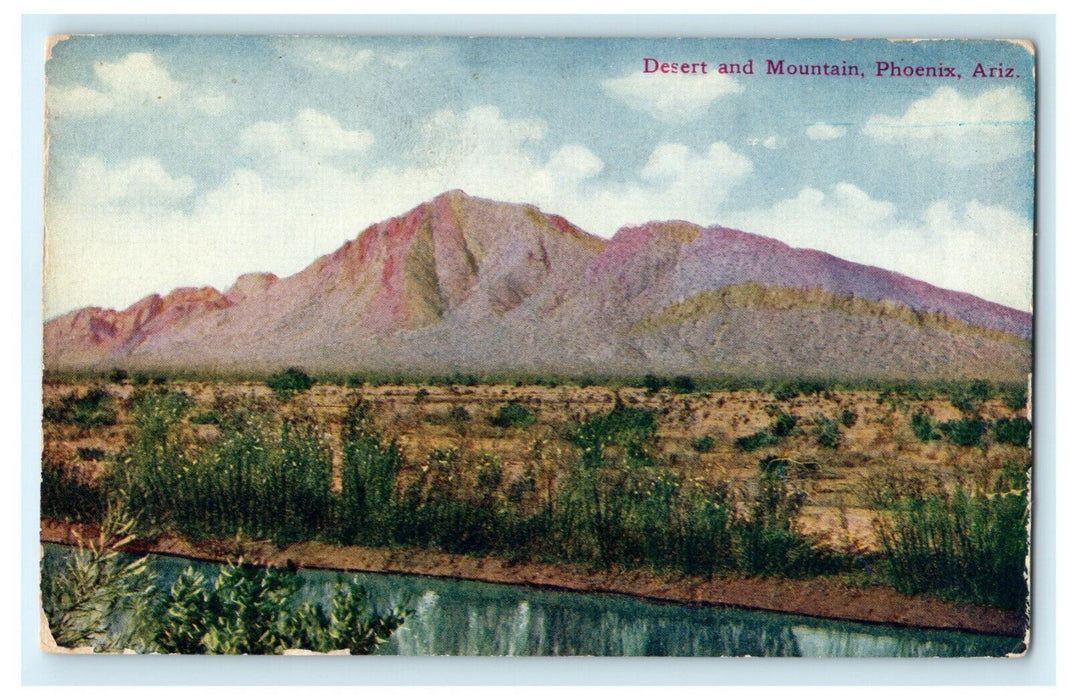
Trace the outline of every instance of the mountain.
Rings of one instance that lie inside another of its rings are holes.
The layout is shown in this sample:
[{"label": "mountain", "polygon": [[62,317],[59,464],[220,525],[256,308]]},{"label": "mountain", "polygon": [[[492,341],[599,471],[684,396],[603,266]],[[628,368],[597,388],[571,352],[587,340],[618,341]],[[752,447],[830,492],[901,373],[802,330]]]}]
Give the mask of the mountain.
[{"label": "mountain", "polygon": [[49,370],[120,367],[154,369],[263,370],[292,365],[341,371],[603,373],[707,373],[1020,378],[1031,370],[1032,315],[878,268],[852,263],[818,251],[797,249],[770,238],[715,226],[706,228],[685,222],[658,222],[623,228],[609,241],[590,235],[561,218],[528,205],[493,202],[452,190],[402,215],[368,227],[340,248],[286,279],[267,273],[244,274],[226,291],[184,288],[148,297],[121,311],[87,307],[47,321],[44,330],[44,365]]}]

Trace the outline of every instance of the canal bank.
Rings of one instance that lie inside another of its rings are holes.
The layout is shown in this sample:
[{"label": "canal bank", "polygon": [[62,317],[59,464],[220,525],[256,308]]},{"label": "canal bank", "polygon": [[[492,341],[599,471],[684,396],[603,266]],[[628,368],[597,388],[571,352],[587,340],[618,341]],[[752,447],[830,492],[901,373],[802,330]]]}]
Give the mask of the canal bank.
[{"label": "canal bank", "polygon": [[[280,566],[290,564],[308,568],[396,574],[413,574],[581,593],[621,594],[651,601],[772,611],[838,620],[943,630],[953,630],[1022,638],[1027,624],[1022,614],[983,606],[950,603],[927,596],[906,596],[884,585],[856,586],[835,578],[789,579],[750,577],[670,577],[641,570],[601,570],[536,562],[515,562],[495,557],[478,557],[417,550],[397,550],[307,542],[278,546],[268,542],[240,542],[233,540],[194,540],[170,535],[150,540],[137,540],[125,548],[125,552],[165,554],[208,561],[228,561],[241,557],[249,563]],[[41,541],[71,545],[96,535],[96,528],[42,520]]]}]

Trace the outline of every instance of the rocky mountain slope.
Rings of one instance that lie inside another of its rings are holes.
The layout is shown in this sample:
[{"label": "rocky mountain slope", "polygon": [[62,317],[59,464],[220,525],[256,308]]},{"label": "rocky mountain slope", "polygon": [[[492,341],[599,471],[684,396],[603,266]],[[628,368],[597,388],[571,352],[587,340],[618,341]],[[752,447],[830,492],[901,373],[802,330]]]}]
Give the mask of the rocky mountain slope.
[{"label": "rocky mountain slope", "polygon": [[585,233],[563,219],[527,205],[492,202],[452,190],[393,219],[370,226],[345,245],[287,279],[263,272],[243,275],[226,291],[184,288],[146,298],[121,311],[87,307],[47,321],[44,330],[44,364],[50,370],[121,367],[153,369],[264,370],[297,364],[312,370],[433,372],[636,373],[656,372],[785,375],[962,377],[1019,378],[1031,369],[1032,315],[962,293],[946,290],[875,267],[855,264],[818,251],[795,249],[773,239],[718,227],[704,228],[684,222],[663,222],[623,228],[609,241]]}]

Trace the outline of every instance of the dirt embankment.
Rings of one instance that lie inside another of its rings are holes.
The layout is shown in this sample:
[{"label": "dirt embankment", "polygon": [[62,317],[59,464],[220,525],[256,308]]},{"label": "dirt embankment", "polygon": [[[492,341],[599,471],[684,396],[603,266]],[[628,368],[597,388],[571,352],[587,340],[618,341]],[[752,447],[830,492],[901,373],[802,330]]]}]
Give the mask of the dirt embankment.
[{"label": "dirt embankment", "polygon": [[[906,596],[886,586],[851,586],[839,580],[827,578],[791,579],[748,577],[668,577],[637,570],[589,570],[583,567],[530,562],[516,563],[496,557],[478,557],[425,551],[330,545],[313,542],[299,543],[281,547],[265,542],[242,543],[222,540],[195,541],[173,535],[151,540],[138,540],[124,549],[130,552],[168,554],[214,561],[234,560],[241,555],[249,563],[283,566],[289,563],[304,567],[368,572],[416,574],[580,592],[624,594],[658,601],[703,605],[722,605],[856,621],[942,629],[951,629],[1019,637],[1024,634],[1027,622],[1022,614],[982,606],[947,603],[928,596]],[[42,520],[41,541],[74,545],[78,533],[84,540],[97,535],[96,528]]]}]

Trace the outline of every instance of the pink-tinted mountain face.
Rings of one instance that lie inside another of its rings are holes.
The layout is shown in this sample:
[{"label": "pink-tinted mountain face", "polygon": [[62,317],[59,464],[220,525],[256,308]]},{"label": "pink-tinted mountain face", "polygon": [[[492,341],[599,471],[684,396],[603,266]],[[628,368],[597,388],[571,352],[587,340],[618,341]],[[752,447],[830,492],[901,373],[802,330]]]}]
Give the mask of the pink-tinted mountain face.
[{"label": "pink-tinted mountain face", "polygon": [[645,295],[644,313],[702,291],[751,281],[770,286],[804,289],[823,289],[839,295],[877,301],[891,301],[920,311],[941,314],[975,325],[1028,338],[1032,335],[1032,314],[985,301],[969,294],[947,290],[881,268],[853,263],[817,250],[797,249],[770,238],[716,226],[704,229],[684,222],[667,222],[620,229],[607,249],[591,267],[587,283],[610,287],[627,299]]},{"label": "pink-tinted mountain face", "polygon": [[[654,223],[621,229],[610,242],[587,234],[563,219],[530,206],[492,202],[452,190],[397,217],[370,226],[336,250],[286,279],[267,273],[242,274],[224,294],[212,288],[177,289],[164,297],[152,295],[121,311],[86,307],[45,323],[44,358],[46,369],[129,367],[203,369],[257,369],[295,364],[333,370],[476,371],[721,371],[806,370],[812,362],[805,356],[768,354],[784,342],[822,354],[824,373],[872,373],[875,366],[864,357],[881,357],[891,373],[955,371],[1010,376],[1029,371],[1028,342],[988,335],[982,345],[956,325],[928,326],[901,313],[861,319],[843,309],[815,308],[814,290],[937,314],[983,330],[1031,338],[1032,315],[875,268],[851,263],[817,251],[798,250],[766,237],[715,227],[705,229],[685,222]],[[729,310],[700,303],[701,294],[742,283],[807,291],[805,311],[777,296],[774,306]],[[807,342],[767,336],[805,327],[811,336]],[[903,347],[876,353],[876,345],[890,341]],[[694,301],[686,318],[679,309],[687,300]],[[661,319],[655,327],[637,322],[656,316]]]}]

